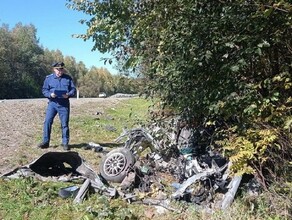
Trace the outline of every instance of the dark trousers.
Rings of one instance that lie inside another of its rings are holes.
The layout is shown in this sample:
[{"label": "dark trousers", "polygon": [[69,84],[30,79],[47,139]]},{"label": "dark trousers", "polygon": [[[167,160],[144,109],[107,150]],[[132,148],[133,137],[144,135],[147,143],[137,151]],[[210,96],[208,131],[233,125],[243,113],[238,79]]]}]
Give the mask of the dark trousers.
[{"label": "dark trousers", "polygon": [[70,106],[69,102],[64,105],[60,105],[59,103],[50,101],[47,107],[43,130],[43,142],[45,143],[49,143],[50,141],[52,125],[56,114],[58,114],[60,119],[62,132],[62,144],[68,144],[69,142],[69,120],[70,110]]}]

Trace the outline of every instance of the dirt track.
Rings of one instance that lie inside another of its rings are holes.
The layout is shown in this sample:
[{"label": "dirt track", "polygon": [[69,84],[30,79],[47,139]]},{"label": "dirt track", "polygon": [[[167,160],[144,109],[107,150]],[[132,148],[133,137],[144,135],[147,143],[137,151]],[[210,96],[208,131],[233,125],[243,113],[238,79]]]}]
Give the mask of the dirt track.
[{"label": "dirt track", "polygon": [[[47,99],[31,99],[29,100],[0,100],[0,110],[1,114],[0,119],[0,175],[8,171],[21,165],[24,165],[28,163],[37,158],[35,157],[40,154],[41,150],[36,148],[37,142],[37,137],[41,136],[44,117],[47,104]],[[91,99],[83,99],[71,99],[71,117],[75,115],[86,113],[92,109],[91,107],[94,106],[106,107],[113,106],[123,100],[122,98],[109,98],[103,99],[99,98]]]}]

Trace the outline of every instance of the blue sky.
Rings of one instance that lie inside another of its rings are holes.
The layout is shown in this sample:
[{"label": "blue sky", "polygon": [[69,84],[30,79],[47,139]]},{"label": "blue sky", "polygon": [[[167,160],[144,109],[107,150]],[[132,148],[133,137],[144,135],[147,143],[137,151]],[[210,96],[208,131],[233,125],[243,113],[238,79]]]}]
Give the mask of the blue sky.
[{"label": "blue sky", "polygon": [[104,62],[100,60],[103,57],[109,57],[109,55],[102,54],[97,51],[92,52],[93,42],[89,41],[84,42],[82,39],[72,38],[71,34],[81,34],[86,33],[86,26],[79,23],[79,20],[86,18],[87,15],[81,12],[71,10],[66,7],[67,0],[0,0],[0,24],[8,24],[10,29],[20,22],[24,25],[32,24],[36,27],[40,45],[51,50],[59,49],[63,54],[65,56],[73,56],[77,62],[82,61],[88,69],[92,66],[107,68],[113,75],[117,72],[111,64],[104,65]]}]

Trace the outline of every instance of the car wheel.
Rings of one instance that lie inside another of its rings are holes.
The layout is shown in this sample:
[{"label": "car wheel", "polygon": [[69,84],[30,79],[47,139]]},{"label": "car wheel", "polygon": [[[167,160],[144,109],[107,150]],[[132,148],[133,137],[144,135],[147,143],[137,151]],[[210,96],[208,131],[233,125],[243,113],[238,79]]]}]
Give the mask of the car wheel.
[{"label": "car wheel", "polygon": [[135,158],[134,156],[129,149],[123,148],[118,148],[111,151],[105,155],[100,164],[100,173],[102,177],[108,181],[112,182],[121,183],[127,174],[128,172],[133,166],[135,162]]}]

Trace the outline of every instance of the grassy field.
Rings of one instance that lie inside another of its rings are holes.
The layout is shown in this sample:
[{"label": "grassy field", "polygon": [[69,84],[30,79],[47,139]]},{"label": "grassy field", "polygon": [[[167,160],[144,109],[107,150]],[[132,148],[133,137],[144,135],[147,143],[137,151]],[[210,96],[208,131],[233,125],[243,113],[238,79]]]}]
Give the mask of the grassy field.
[{"label": "grassy field", "polygon": [[[30,219],[34,220],[57,219],[65,220],[78,219],[90,220],[91,219],[114,219],[112,220],[151,219],[167,220],[174,219],[223,219],[289,219],[289,209],[291,213],[291,189],[287,189],[284,193],[273,191],[273,193],[267,192],[257,197],[248,196],[243,193],[240,194],[230,208],[223,213],[219,210],[212,213],[201,211],[192,204],[188,204],[181,202],[173,202],[172,206],[178,211],[176,212],[169,211],[163,214],[157,212],[155,207],[138,204],[130,204],[120,199],[110,199],[97,193],[89,194],[82,204],[73,204],[73,198],[63,199],[59,197],[58,192],[61,187],[72,185],[72,183],[50,182],[42,182],[29,177],[24,179],[6,180],[0,178],[0,219],[10,220]],[[71,117],[70,125],[71,131],[71,143],[73,150],[79,153],[94,170],[98,169],[99,162],[102,155],[83,148],[91,141],[106,146],[111,147],[115,146],[114,139],[118,137],[121,133],[123,128],[133,128],[146,121],[147,117],[149,102],[139,98],[135,98],[126,100],[113,107],[112,106],[103,108],[100,106],[96,107],[96,113],[101,109],[103,110],[96,114],[88,113],[93,111],[94,106],[88,106],[92,111],[84,112],[84,114],[77,114]],[[53,135],[52,139],[56,140],[54,144],[58,145],[60,138],[59,126],[54,126]],[[36,136],[36,140],[40,140],[40,136]]]}]

